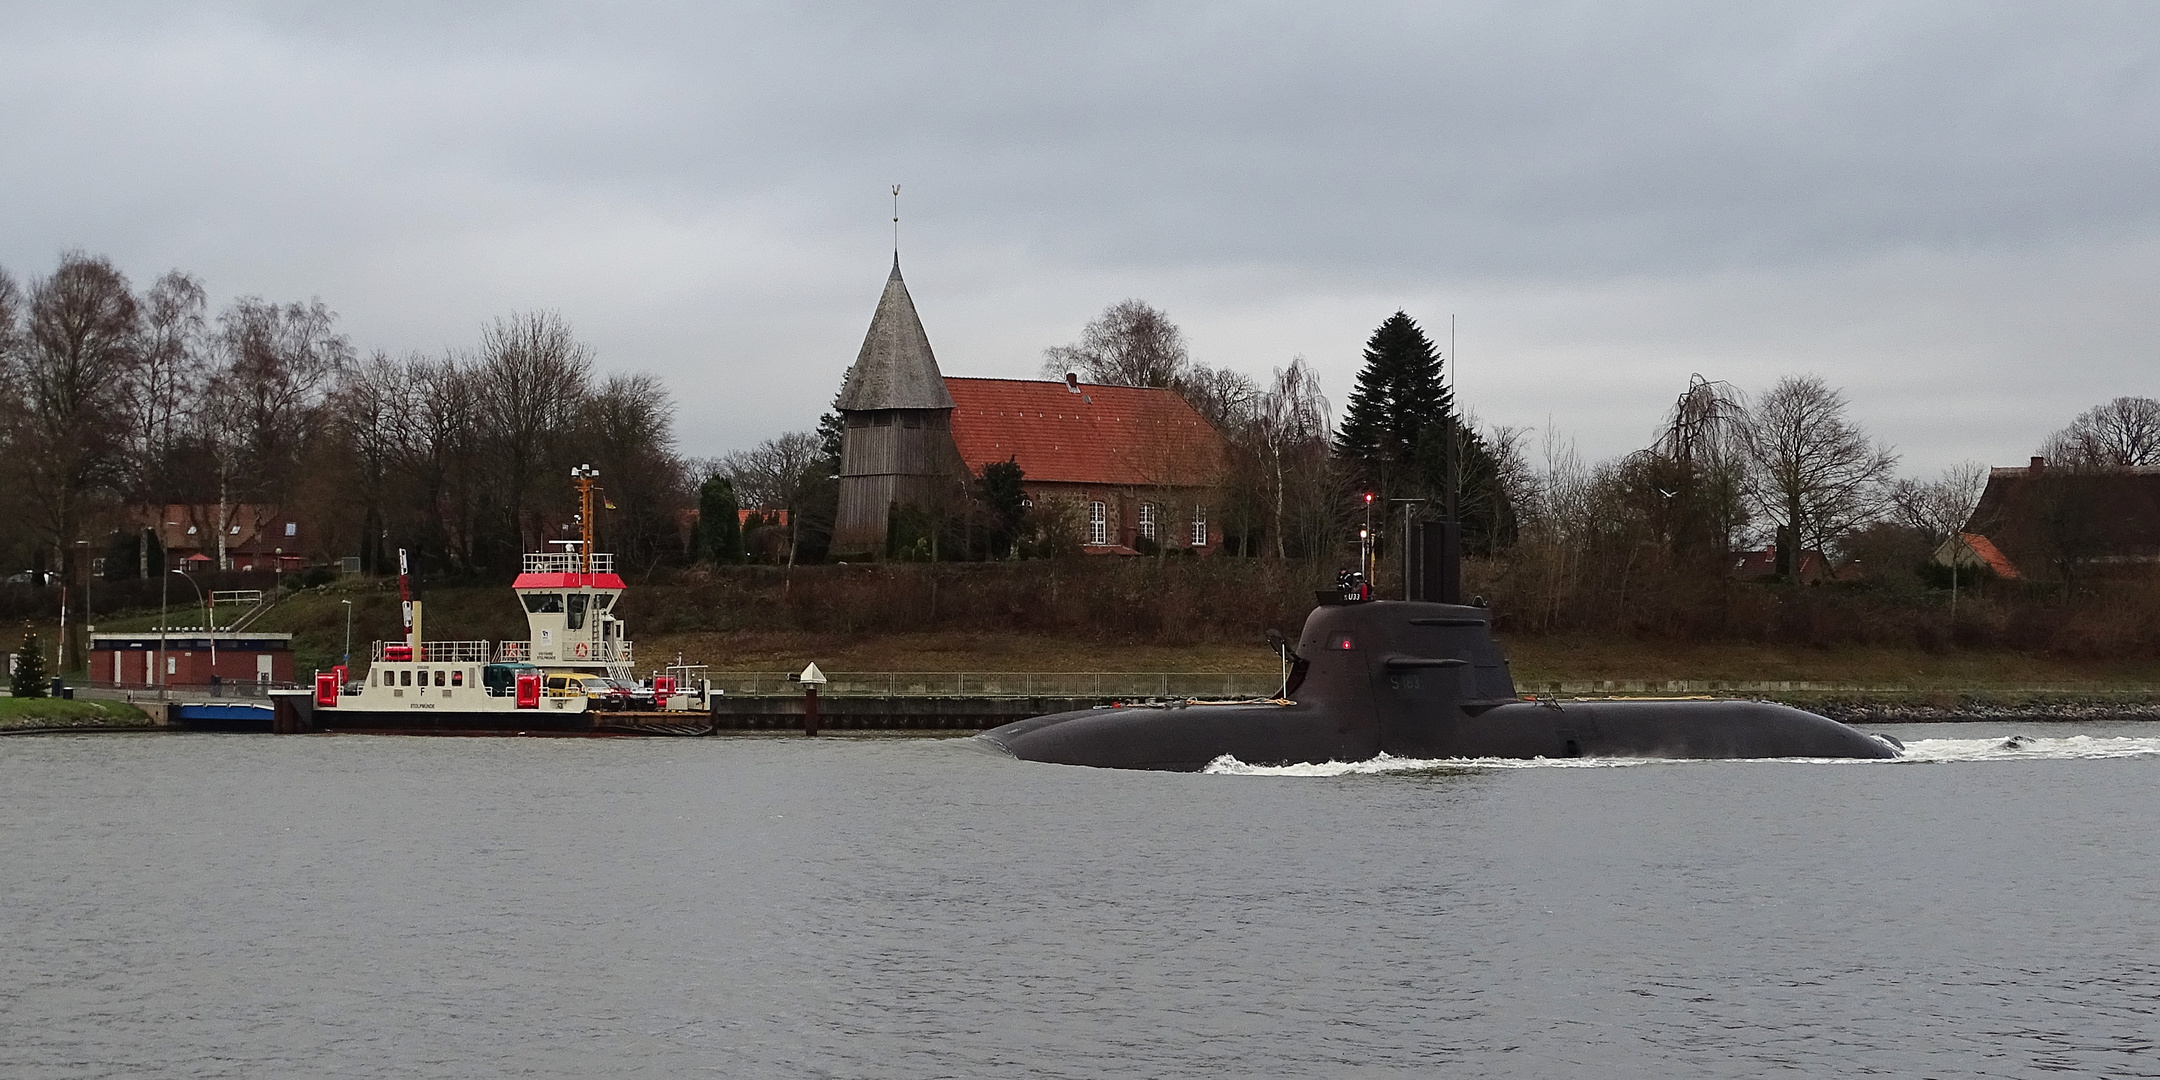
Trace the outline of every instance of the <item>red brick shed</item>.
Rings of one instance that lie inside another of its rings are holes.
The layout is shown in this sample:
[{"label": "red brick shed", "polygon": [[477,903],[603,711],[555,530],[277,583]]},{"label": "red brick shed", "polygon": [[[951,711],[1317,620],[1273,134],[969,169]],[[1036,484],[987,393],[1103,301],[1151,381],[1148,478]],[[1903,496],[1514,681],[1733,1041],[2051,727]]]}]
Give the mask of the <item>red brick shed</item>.
[{"label": "red brick shed", "polygon": [[[216,681],[227,684],[293,684],[295,676],[290,633],[170,631],[161,639],[158,633],[101,633],[92,635],[90,677],[93,684],[151,688],[160,684],[158,654],[163,653],[164,686],[204,686]],[[215,666],[211,653],[215,642]]]}]

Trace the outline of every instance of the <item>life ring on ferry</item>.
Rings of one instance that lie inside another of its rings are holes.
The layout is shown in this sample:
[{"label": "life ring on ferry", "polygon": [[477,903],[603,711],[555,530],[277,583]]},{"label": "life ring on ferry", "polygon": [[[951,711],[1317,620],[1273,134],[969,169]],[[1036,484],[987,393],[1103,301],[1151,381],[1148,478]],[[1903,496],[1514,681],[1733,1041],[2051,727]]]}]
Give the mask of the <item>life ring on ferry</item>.
[{"label": "life ring on ferry", "polygon": [[577,659],[585,659],[588,655],[588,643],[580,642],[575,644],[575,655]]}]

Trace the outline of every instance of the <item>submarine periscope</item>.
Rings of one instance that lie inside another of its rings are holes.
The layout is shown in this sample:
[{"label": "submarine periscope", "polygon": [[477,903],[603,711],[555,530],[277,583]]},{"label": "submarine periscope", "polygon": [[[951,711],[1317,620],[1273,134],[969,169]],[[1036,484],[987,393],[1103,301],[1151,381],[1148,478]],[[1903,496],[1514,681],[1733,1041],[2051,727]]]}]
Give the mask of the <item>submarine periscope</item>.
[{"label": "submarine periscope", "polygon": [[1415,759],[1584,757],[1702,759],[1899,757],[1892,744],[1824,716],[1774,703],[1730,700],[1523,700],[1518,697],[1484,607],[1422,601],[1369,600],[1355,594],[1317,606],[1304,623],[1281,699],[1255,702],[1155,704],[1094,709],[1035,717],[996,727],[976,737],[1022,760],[1109,768],[1198,771],[1226,755],[1256,766],[1363,761],[1382,755]]}]

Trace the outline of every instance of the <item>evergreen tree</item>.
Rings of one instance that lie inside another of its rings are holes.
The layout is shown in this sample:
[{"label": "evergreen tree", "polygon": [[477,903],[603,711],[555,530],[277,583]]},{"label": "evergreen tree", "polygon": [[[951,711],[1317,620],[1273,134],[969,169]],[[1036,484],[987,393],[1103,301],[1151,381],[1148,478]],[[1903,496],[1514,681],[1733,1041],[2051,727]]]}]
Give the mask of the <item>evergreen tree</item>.
[{"label": "evergreen tree", "polygon": [[40,639],[34,634],[26,634],[17,654],[11,680],[11,693],[19,698],[36,698],[46,696],[48,692],[46,671]]},{"label": "evergreen tree", "polygon": [[732,482],[727,476],[717,474],[708,478],[700,488],[699,519],[700,557],[721,564],[736,564],[744,561],[744,550],[740,522],[739,506]]},{"label": "evergreen tree", "polygon": [[1425,515],[1432,518],[1444,517],[1450,470],[1450,437],[1454,443],[1453,471],[1459,484],[1457,505],[1466,550],[1486,554],[1513,541],[1514,513],[1499,482],[1497,464],[1480,436],[1460,423],[1450,389],[1442,381],[1443,359],[1413,319],[1398,310],[1373,333],[1364,352],[1365,363],[1337,434],[1336,453],[1350,462],[1359,480],[1380,499],[1426,498]]},{"label": "evergreen tree", "polygon": [[1412,318],[1399,309],[1376,329],[1364,350],[1364,363],[1336,438],[1336,453],[1352,462],[1361,479],[1383,497],[1399,496],[1412,482],[1408,475],[1428,434],[1445,425],[1452,412],[1451,393],[1441,380],[1443,359]]},{"label": "evergreen tree", "polygon": [[985,463],[978,484],[978,497],[989,513],[992,531],[988,547],[993,558],[1005,558],[1011,550],[1023,527],[1027,507],[1023,469],[1017,465],[1016,458],[1009,457],[1006,461]]}]

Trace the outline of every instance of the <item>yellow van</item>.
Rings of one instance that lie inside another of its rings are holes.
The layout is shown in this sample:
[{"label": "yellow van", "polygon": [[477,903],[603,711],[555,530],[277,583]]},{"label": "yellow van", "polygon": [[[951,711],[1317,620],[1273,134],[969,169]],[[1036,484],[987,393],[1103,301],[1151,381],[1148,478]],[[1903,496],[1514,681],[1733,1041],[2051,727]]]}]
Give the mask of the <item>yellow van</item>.
[{"label": "yellow van", "polygon": [[552,697],[584,696],[591,700],[591,707],[619,710],[625,708],[629,703],[626,695],[607,678],[592,673],[553,671],[547,673],[544,684],[546,695]]}]

